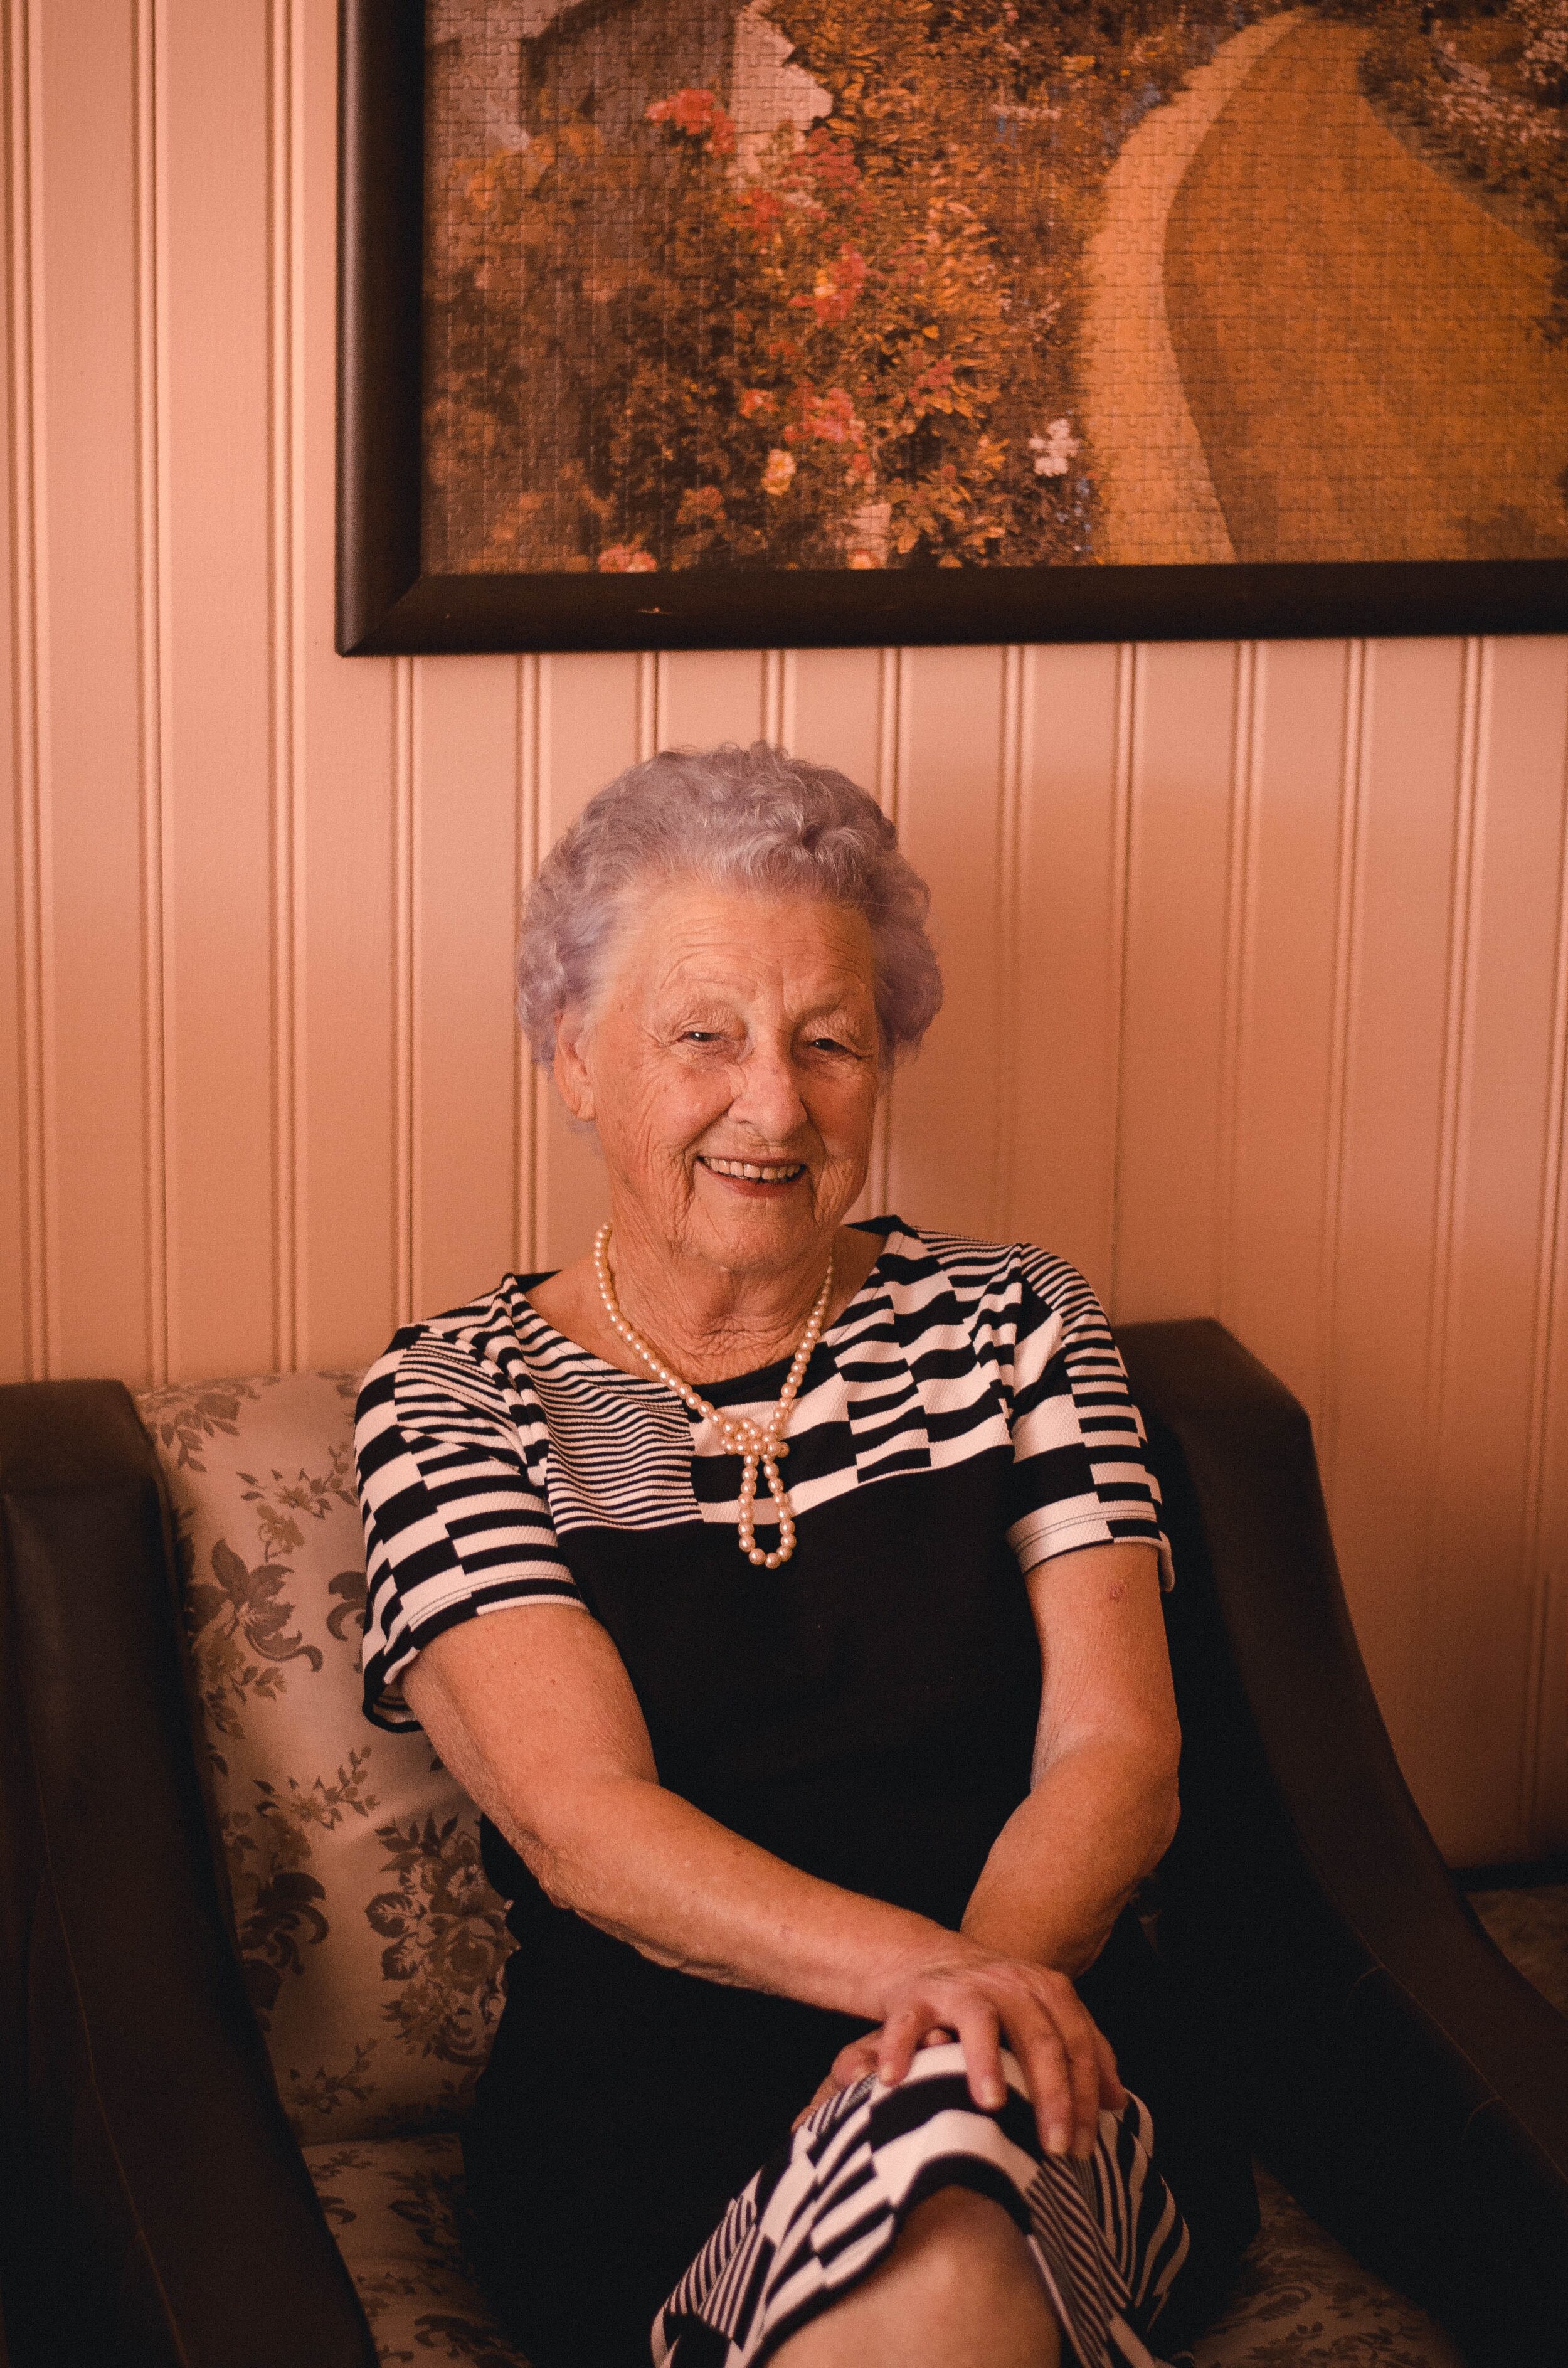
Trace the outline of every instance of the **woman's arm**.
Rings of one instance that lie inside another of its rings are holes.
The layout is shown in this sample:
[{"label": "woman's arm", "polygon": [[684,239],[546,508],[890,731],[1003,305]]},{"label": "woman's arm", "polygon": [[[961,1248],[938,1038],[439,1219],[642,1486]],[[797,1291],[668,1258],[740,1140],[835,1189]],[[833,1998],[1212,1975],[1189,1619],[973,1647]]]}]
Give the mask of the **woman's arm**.
[{"label": "woman's arm", "polygon": [[445,1763],[517,1850],[548,1896],[657,1962],[715,1981],[786,1995],[876,2021],[890,1967],[912,1952],[952,1940],[939,1926],[806,1875],[726,1828],[660,1784],[644,1721],[621,1658],[606,1631],[591,1616],[538,1604],[475,1618],[431,1641],[404,1677],[404,1694]]},{"label": "woman's arm", "polygon": [[923,1918],[809,1876],[739,1837],[660,1785],[645,1724],[623,1664],[606,1631],[581,1611],[538,1604],[475,1617],[431,1640],[403,1677],[404,1694],[444,1762],[517,1850],[549,1896],[658,1962],[722,1982],[789,1996],[882,2025],[874,2051],[884,2078],[902,2078],[920,2033],[940,2024],[963,2042],[975,2101],[994,2108],[1006,2095],[998,2052],[1004,2035],[1026,2073],[1044,2142],[1052,2151],[1088,2150],[1101,2101],[1120,2101],[1106,2044],[1061,1975]]},{"label": "woman's arm", "polygon": [[1119,1913],[1169,1846],[1178,1816],[1176,1777],[1180,1736],[1163,1623],[1155,1552],[1141,1543],[1084,1548],[1037,1565],[1026,1579],[1042,1652],[1042,1699],[1032,1791],[1006,1824],[990,1853],[962,1920],[962,1932],[992,1948],[1077,1975],[1096,1957]]},{"label": "woman's arm", "polygon": [[[1094,1962],[1121,1908],[1169,1845],[1178,1817],[1176,1774],[1180,1738],[1162,1616],[1155,1548],[1140,1543],[1083,1548],[1034,1566],[1026,1578],[1042,1653],[1042,1693],[1032,1790],[1006,1822],[988,1856],[961,1922],[962,1934],[1006,1957],[1074,1976]],[[942,2032],[939,2018],[921,2027],[913,2005],[877,2032],[843,2049],[812,2104],[890,2059],[902,2072],[914,2050]],[[1119,2105],[1124,2096],[1105,2089],[1106,2101]]]}]

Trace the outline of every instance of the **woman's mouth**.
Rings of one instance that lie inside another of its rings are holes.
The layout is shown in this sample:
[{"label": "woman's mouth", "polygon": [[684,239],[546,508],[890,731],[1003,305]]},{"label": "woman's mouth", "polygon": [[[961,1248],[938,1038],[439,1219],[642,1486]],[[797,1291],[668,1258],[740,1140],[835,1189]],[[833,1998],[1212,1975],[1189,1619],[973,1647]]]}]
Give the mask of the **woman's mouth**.
[{"label": "woman's mouth", "polygon": [[805,1174],[804,1163],[765,1163],[720,1158],[710,1155],[698,1155],[699,1163],[715,1175],[733,1182],[767,1188],[788,1187]]}]

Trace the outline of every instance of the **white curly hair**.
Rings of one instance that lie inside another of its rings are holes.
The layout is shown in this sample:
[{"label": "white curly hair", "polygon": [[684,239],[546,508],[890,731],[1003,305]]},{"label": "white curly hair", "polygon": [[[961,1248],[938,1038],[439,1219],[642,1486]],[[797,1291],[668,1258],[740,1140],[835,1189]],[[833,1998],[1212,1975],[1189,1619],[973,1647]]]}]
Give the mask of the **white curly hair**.
[{"label": "white curly hair", "polygon": [[524,901],[517,964],[517,1013],[537,1063],[551,1064],[561,1015],[569,1007],[592,1008],[626,900],[638,883],[687,874],[729,888],[796,894],[852,908],[866,916],[875,949],[875,995],[884,1069],[917,1048],[943,1000],[940,971],[926,926],[930,894],[898,846],[895,829],[871,797],[841,772],[797,758],[760,739],[752,745],[670,750],[629,768],[593,798],[548,854]]}]

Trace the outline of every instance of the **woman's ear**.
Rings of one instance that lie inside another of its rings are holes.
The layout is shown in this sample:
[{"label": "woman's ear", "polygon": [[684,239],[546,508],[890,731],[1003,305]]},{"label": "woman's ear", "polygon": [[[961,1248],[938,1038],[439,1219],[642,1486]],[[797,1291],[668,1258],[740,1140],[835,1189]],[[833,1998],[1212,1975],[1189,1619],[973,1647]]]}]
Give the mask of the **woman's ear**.
[{"label": "woman's ear", "polygon": [[596,1114],[591,1076],[585,1057],[586,1032],[578,1015],[563,1012],[558,1021],[552,1071],[556,1088],[568,1113],[580,1122],[592,1123]]}]

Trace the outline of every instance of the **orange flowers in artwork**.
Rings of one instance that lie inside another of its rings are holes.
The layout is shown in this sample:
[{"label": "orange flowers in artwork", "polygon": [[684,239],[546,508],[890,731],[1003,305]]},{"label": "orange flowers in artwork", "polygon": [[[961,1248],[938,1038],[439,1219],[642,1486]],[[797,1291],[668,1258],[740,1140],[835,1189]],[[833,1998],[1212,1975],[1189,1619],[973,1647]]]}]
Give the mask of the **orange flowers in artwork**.
[{"label": "orange flowers in artwork", "polygon": [[846,247],[817,272],[810,296],[801,296],[792,300],[797,306],[812,309],[818,326],[835,326],[845,321],[869,274],[865,256],[856,249]]},{"label": "orange flowers in artwork", "polygon": [[547,65],[525,145],[452,163],[429,311],[437,373],[426,400],[432,531],[445,565],[625,575],[720,565],[778,568],[1029,565],[1095,556],[1097,495],[1078,357],[1088,245],[1098,225],[1104,173],[1132,125],[1235,25],[1278,0],[1186,0],[1153,10],[1025,9],[1015,0],[768,0],[767,42],[790,45],[763,70],[756,39],[665,45],[670,87],[637,82],[657,55],[615,26]]},{"label": "orange flowers in artwork", "polygon": [[711,90],[688,85],[672,96],[651,102],[644,110],[647,122],[668,127],[690,139],[702,142],[713,154],[722,158],[734,153],[736,137],[734,122]]}]

